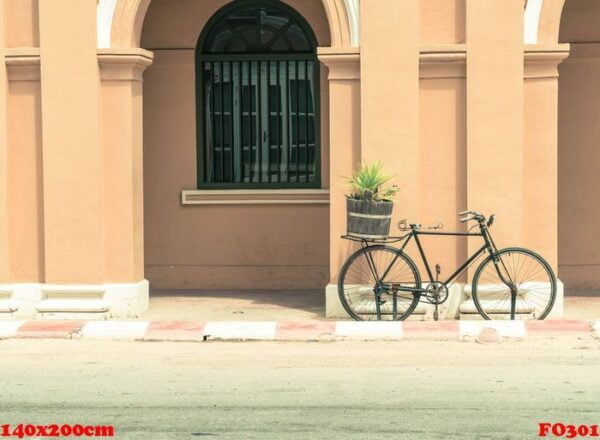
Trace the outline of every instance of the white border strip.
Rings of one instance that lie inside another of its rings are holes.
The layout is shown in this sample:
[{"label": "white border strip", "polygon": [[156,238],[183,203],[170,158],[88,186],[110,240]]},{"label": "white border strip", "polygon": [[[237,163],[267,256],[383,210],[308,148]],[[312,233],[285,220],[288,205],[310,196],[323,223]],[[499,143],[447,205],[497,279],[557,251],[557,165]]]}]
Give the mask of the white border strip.
[{"label": "white border strip", "polygon": [[359,0],[345,0],[346,7],[348,19],[349,23],[350,33],[351,46],[355,47],[359,47],[360,43],[360,7]]},{"label": "white border strip", "polygon": [[277,321],[249,321],[245,322],[225,321],[213,321],[206,324],[203,331],[203,338],[208,339],[233,340],[274,340],[276,335]]},{"label": "white border strip", "polygon": [[510,338],[525,338],[526,334],[526,330],[525,321],[461,321],[459,323],[459,338],[462,339],[466,337],[477,337],[481,331],[487,328],[492,328],[496,330],[500,336]]},{"label": "white border strip", "polygon": [[[99,49],[107,48],[111,48],[111,29],[117,0],[99,0],[97,8],[97,45]],[[351,45],[358,48],[360,44],[360,0],[345,0],[346,7],[349,24]],[[530,4],[532,2],[543,0],[529,0]],[[536,33],[537,36],[537,28]]]},{"label": "white border strip", "polygon": [[340,321],[336,323],[335,337],[353,338],[363,340],[376,339],[401,339],[403,335],[403,326],[401,321],[379,321]]},{"label": "white border strip", "polygon": [[5,338],[14,336],[20,327],[23,325],[25,321],[12,321],[8,320],[6,321],[0,321],[0,338]]},{"label": "white border strip", "polygon": [[113,18],[117,0],[99,0],[97,8],[97,46],[101,49],[111,47],[111,31]]},{"label": "white border strip", "polygon": [[538,41],[539,25],[543,3],[544,0],[528,0],[524,15],[524,44],[537,44]]},{"label": "white border strip", "polygon": [[593,320],[592,327],[594,332],[597,337],[600,337],[600,320],[595,320],[594,322]]},{"label": "white border strip", "polygon": [[148,321],[89,321],[81,328],[81,337],[88,339],[140,339],[145,335],[150,322]]}]

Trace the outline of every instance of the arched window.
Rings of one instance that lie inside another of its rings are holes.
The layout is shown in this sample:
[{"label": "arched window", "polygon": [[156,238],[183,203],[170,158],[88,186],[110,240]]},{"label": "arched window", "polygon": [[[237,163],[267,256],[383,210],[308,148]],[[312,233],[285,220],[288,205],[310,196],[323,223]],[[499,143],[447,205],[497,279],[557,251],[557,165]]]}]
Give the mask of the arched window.
[{"label": "arched window", "polygon": [[209,22],[200,37],[196,50],[198,188],[307,188],[320,186],[319,109],[319,69],[316,53],[316,39],[309,25],[296,11],[277,0],[234,0],[231,4],[221,9]]}]

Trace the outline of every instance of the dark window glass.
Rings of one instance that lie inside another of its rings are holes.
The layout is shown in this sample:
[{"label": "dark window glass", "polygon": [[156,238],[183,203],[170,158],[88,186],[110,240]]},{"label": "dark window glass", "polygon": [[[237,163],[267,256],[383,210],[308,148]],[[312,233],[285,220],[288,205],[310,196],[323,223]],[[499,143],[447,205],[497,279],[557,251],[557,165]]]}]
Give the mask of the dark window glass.
[{"label": "dark window glass", "polygon": [[[210,54],[239,53],[270,53],[285,50],[309,53],[314,51],[314,45],[312,39],[299,19],[286,11],[276,8],[257,5],[248,5],[233,9],[219,20],[219,24],[213,27],[205,40],[203,53]],[[234,44],[236,39],[244,40],[245,45]]]},{"label": "dark window glass", "polygon": [[239,7],[229,7],[214,20],[197,48],[199,136],[198,141],[199,187],[249,188],[276,187],[318,187],[320,183],[319,157],[318,108],[319,71],[314,38],[310,29],[303,19],[287,7],[275,7],[272,1],[251,3],[245,2]]}]

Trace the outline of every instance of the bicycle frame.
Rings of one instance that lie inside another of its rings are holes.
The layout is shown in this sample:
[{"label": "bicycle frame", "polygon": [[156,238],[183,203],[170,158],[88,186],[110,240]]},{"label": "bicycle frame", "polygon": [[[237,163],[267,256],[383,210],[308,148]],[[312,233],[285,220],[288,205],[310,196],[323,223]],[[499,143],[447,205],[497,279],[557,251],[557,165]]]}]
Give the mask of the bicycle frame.
[{"label": "bicycle frame", "polygon": [[[429,278],[429,282],[435,281],[428,261],[419,238],[420,235],[439,236],[449,236],[482,237],[484,240],[484,244],[450,275],[442,284],[447,286],[459,277],[471,264],[487,250],[493,256],[496,252],[494,243],[489,234],[486,228],[482,228],[480,232],[476,233],[466,232],[437,232],[423,231],[413,228],[399,249],[402,253],[413,237],[414,238],[421,258],[425,267]],[[367,254],[370,268],[373,272],[374,276],[379,280],[384,280],[389,271],[397,260],[398,256],[393,259],[386,270],[380,278],[376,272],[375,265],[369,254]],[[425,292],[426,289],[401,286],[396,286],[399,291],[421,292]],[[362,247],[365,246],[363,241]]]}]

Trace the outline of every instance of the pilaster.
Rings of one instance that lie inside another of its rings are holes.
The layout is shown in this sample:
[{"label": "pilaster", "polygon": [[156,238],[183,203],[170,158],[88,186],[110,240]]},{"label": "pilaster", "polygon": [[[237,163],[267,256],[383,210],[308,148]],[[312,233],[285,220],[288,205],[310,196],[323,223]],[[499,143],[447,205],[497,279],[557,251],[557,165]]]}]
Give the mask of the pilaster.
[{"label": "pilaster", "polygon": [[524,123],[523,174],[524,178],[523,199],[523,246],[534,249],[546,258],[556,272],[558,256],[558,101],[558,66],[569,54],[569,45],[544,46],[538,45],[528,45],[525,50],[524,59]]},{"label": "pilaster", "polygon": [[[522,2],[507,2],[503,0],[467,0],[467,205],[468,209],[480,211],[486,215],[497,214],[497,220],[493,232],[499,247],[522,244],[523,206],[523,10]],[[474,241],[470,245],[471,252],[479,244]]]},{"label": "pilaster", "polygon": [[103,172],[104,246],[106,277],[109,282],[136,282],[144,278],[143,185],[142,72],[152,63],[153,53],[140,49],[103,49],[98,52],[101,83],[101,132],[103,159]]},{"label": "pilaster", "polygon": [[420,9],[418,0],[379,0],[361,2],[361,48],[361,119],[362,157],[366,162],[382,161],[386,170],[395,175],[394,183],[398,184],[400,191],[394,199],[402,209],[395,208],[392,224],[396,225],[396,219],[407,217],[416,222],[419,218],[420,191],[419,178],[419,40]]},{"label": "pilaster", "polygon": [[97,283],[103,280],[104,254],[102,236],[102,208],[101,157],[99,133],[99,76],[96,49],[96,0],[61,0],[57,1],[40,1],[39,7],[40,43],[42,95],[44,227],[46,283]]},{"label": "pilaster", "polygon": [[320,60],[329,70],[330,128],[330,264],[330,283],[326,290],[326,316],[339,316],[341,308],[337,294],[337,279],[340,267],[353,250],[350,243],[340,238],[346,231],[346,200],[345,196],[348,191],[346,177],[351,175],[355,166],[361,159],[360,139],[361,131],[360,56],[356,48],[342,50],[335,48],[319,48],[318,55]]},{"label": "pilaster", "polygon": [[10,228],[9,238],[10,274],[11,282],[26,283],[42,282],[45,276],[44,266],[42,146],[40,66],[40,49],[35,47],[7,48],[6,65],[8,73],[8,137],[7,142],[8,156],[7,161],[9,222]]}]

